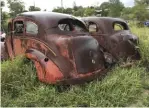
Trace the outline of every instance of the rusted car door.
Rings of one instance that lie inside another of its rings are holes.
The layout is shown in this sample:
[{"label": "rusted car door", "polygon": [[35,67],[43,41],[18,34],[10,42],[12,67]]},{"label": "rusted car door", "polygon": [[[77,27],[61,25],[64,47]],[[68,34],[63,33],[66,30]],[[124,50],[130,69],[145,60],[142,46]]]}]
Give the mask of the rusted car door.
[{"label": "rusted car door", "polygon": [[23,51],[21,47],[21,39],[20,38],[24,36],[25,36],[25,20],[22,18],[18,18],[20,19],[14,19],[13,22],[13,31],[14,31],[12,35],[12,39],[11,37],[12,41],[11,39],[12,43],[12,47],[14,54],[14,56],[17,56],[23,53]]},{"label": "rusted car door", "polygon": [[13,31],[15,32],[13,32],[11,40],[12,44],[13,55],[16,56],[23,54],[25,54],[25,51],[31,48],[33,48],[39,50],[43,53],[45,54],[48,50],[48,48],[44,42],[43,43],[44,35],[43,33],[42,36],[42,40],[40,37],[39,30],[40,32],[38,24],[34,21],[30,19],[26,19],[20,18],[19,19],[15,19],[13,22]]},{"label": "rusted car door", "polygon": [[[23,30],[24,24],[23,26],[24,22],[24,19],[22,18],[18,18],[20,19],[15,19],[11,20],[8,24],[8,33],[6,38],[6,42],[5,43],[7,48],[8,54],[11,59],[14,58],[14,57],[16,54],[15,50],[17,49],[16,46],[17,43],[19,43],[15,41],[15,37],[18,36],[23,36],[24,34],[24,28]],[[17,30],[15,25],[17,24],[17,28],[18,28]],[[18,46],[19,50],[20,48],[19,47],[21,46]]]}]

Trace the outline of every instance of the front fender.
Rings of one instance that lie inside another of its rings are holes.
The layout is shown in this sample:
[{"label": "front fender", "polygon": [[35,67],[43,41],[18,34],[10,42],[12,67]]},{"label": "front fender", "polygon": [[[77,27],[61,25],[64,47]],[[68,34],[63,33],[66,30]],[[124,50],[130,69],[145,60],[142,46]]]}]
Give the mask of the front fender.
[{"label": "front fender", "polygon": [[42,53],[39,51],[35,49],[28,49],[27,51],[26,49],[25,56],[34,62],[37,72],[38,78],[40,81],[51,84],[55,84],[58,81],[62,79],[63,79],[63,75],[59,68],[48,58]]}]

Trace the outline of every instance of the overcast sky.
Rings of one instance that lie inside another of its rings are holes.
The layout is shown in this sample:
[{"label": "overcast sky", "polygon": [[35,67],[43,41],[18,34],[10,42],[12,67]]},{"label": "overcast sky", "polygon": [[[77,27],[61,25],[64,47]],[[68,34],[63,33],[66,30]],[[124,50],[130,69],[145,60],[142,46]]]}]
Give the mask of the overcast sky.
[{"label": "overcast sky", "polygon": [[[61,4],[61,0],[22,0],[25,4],[26,9],[28,9],[29,6],[34,5],[34,1],[35,2],[35,6],[40,7],[42,11],[43,10],[46,9],[48,11],[52,11],[52,9],[57,7],[59,6],[60,8]],[[75,1],[77,6],[84,6],[82,7],[90,6],[99,5],[104,2],[106,1],[110,1],[108,0],[63,0],[63,5],[66,9],[66,7],[71,7],[73,6],[73,2]],[[124,3],[124,5],[128,7],[128,6],[130,7],[134,5],[134,0],[119,0]],[[8,9],[6,5],[4,8],[4,11],[8,11]],[[5,1],[5,5],[7,3],[6,0],[2,0]]]}]

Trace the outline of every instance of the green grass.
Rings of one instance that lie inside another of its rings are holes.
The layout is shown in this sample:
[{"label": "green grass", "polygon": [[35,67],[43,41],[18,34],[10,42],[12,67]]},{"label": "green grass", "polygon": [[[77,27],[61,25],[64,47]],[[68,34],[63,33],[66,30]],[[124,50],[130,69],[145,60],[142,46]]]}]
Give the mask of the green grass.
[{"label": "green grass", "polygon": [[143,62],[144,61],[149,61],[149,53],[148,55],[149,51],[149,28],[146,27],[142,28],[137,28],[133,26],[131,29],[132,33],[136,34],[139,38],[140,46],[140,48]]},{"label": "green grass", "polygon": [[149,67],[147,63],[149,63],[149,28],[140,28],[132,27],[132,32],[139,36],[140,40],[140,47],[142,58],[142,60],[138,62],[129,68],[124,68],[117,66],[111,70],[105,78],[101,81],[95,80],[89,83],[81,85],[74,85],[67,89],[61,92],[60,93],[56,86],[44,84],[38,81],[36,77],[34,69],[30,62],[23,58],[19,57],[12,61],[7,61],[1,64],[1,106],[5,107],[10,106],[32,107],[37,106],[35,107],[66,106],[101,106],[99,107],[106,106],[113,107],[120,106],[118,107],[127,106],[149,106]]}]

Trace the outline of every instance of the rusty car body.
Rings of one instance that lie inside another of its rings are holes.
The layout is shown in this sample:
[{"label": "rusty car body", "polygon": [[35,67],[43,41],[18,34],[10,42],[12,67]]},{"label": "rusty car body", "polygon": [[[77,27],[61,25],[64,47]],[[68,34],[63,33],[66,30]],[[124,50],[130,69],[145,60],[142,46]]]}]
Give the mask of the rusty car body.
[{"label": "rusty car body", "polygon": [[127,60],[128,58],[132,60],[138,60],[141,58],[139,50],[138,43],[139,40],[137,36],[131,33],[129,27],[125,21],[119,18],[105,17],[85,17],[80,19],[86,23],[86,24],[90,31],[92,36],[97,39],[99,43],[103,48],[105,51],[103,52],[107,52],[112,55],[113,58],[110,59],[113,59],[114,61],[121,60],[119,59]]},{"label": "rusty car body", "polygon": [[49,12],[26,12],[20,14],[9,22],[8,27],[9,33],[6,37],[5,42],[5,47],[8,54],[9,58],[13,59],[15,57],[19,55],[24,55],[29,59],[34,62],[36,68],[38,79],[43,82],[51,84],[75,84],[80,83],[91,80],[105,73],[105,59],[103,54],[100,49],[100,45],[98,41],[94,37],[90,36],[87,28],[84,23],[72,16],[64,14]]}]

